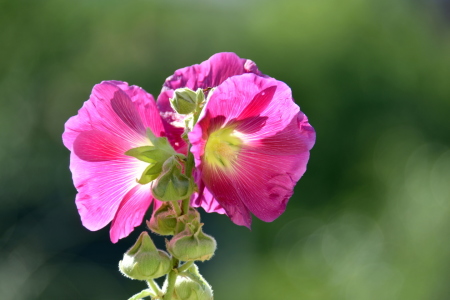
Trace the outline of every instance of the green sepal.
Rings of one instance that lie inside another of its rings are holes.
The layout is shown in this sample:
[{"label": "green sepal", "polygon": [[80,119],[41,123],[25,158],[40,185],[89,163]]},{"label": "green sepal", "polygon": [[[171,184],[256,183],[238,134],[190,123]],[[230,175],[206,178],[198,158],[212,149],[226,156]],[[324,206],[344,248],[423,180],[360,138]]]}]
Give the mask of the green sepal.
[{"label": "green sepal", "polygon": [[156,137],[150,129],[147,129],[147,135],[153,145],[151,146],[143,146],[134,148],[129,150],[125,152],[125,155],[134,157],[140,160],[148,163],[152,163],[161,162],[161,164],[171,156],[176,156],[181,159],[185,159],[184,155],[175,151],[168,141],[167,137]]},{"label": "green sepal", "polygon": [[168,137],[156,137],[150,129],[147,129],[147,135],[154,146],[156,148],[164,152],[168,155],[166,159],[173,155],[178,157],[181,159],[185,159],[185,155],[176,152],[170,144],[167,138]]},{"label": "green sepal", "polygon": [[158,161],[151,157],[151,153],[156,150],[156,147],[152,146],[142,146],[140,147],[134,148],[129,150],[125,152],[125,155],[134,157],[142,161],[149,163],[155,163]]},{"label": "green sepal", "polygon": [[144,185],[154,180],[158,177],[161,172],[162,168],[162,163],[158,163],[160,162],[153,164],[151,164],[148,166],[147,167],[142,174],[140,179],[136,181],[140,184]]}]

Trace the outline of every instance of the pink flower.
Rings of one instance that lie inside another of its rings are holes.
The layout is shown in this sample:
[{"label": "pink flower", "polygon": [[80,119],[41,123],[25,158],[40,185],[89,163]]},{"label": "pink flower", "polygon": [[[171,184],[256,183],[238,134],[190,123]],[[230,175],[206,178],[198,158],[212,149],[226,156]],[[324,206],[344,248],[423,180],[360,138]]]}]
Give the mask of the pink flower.
[{"label": "pink flower", "polygon": [[[175,89],[186,87],[195,90],[199,88],[205,89],[215,87],[219,85],[227,79],[233,76],[249,73],[253,73],[266,78],[258,69],[255,63],[251,60],[240,58],[234,53],[225,52],[215,54],[202,63],[177,70],[174,74],[166,79],[161,92],[157,100],[158,109],[160,110],[163,117],[163,123],[166,130],[167,137],[178,152],[187,153],[187,145],[181,137],[184,131],[183,117],[174,112],[170,105],[169,99],[173,97],[173,93]],[[195,195],[191,203],[195,207],[201,206],[208,212],[215,212],[223,214],[226,212],[221,206],[206,189],[201,196]]]},{"label": "pink flower", "polygon": [[187,149],[187,145],[181,137],[184,131],[183,117],[174,112],[170,105],[169,99],[173,97],[173,93],[175,89],[186,87],[194,91],[199,88],[205,89],[215,87],[231,76],[239,75],[247,73],[253,73],[264,76],[258,69],[255,63],[251,60],[240,58],[234,53],[226,52],[215,54],[205,61],[199,64],[180,69],[166,79],[161,92],[157,99],[158,108],[161,112],[168,137],[177,152],[186,153]]},{"label": "pink flower", "polygon": [[162,122],[153,97],[137,86],[128,86],[126,82],[112,81],[106,81],[94,86],[89,100],[85,102],[77,115],[70,118],[66,123],[63,141],[66,147],[71,151],[70,168],[72,172],[74,184],[77,190],[76,203],[83,225],[88,229],[93,231],[101,229],[111,222],[110,237],[113,243],[126,236],[137,226],[141,224],[144,215],[153,200],[149,185],[142,185],[136,182],[149,164],[123,153],[133,148],[152,145],[145,131],[149,129],[157,136],[161,136],[165,133]]},{"label": "pink flower", "polygon": [[252,74],[245,74],[228,78],[216,88],[189,136],[197,169],[197,181],[201,191],[206,195],[213,198],[210,203],[217,201],[234,223],[250,227],[252,213],[261,220],[271,222],[283,213],[296,183],[305,172],[310,150],[315,143],[315,131],[309,124],[307,118],[293,101],[290,88],[282,82]]}]

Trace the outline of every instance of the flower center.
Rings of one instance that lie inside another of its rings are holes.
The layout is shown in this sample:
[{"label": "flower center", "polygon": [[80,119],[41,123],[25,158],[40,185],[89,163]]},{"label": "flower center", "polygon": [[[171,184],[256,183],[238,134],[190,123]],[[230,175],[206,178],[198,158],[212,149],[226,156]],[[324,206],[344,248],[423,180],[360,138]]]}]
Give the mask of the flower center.
[{"label": "flower center", "polygon": [[232,128],[222,128],[212,133],[211,133],[206,144],[205,149],[205,160],[211,165],[222,168],[229,168],[237,158],[243,142],[240,138],[236,136],[236,131]]}]

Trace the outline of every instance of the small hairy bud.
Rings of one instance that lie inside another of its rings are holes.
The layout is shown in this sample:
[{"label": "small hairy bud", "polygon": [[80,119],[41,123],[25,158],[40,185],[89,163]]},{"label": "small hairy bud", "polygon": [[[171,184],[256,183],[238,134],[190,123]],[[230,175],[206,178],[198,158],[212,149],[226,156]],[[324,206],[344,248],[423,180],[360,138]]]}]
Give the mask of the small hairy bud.
[{"label": "small hairy bud", "polygon": [[[192,265],[187,271],[179,273],[176,280],[173,293],[172,295],[172,299],[177,300],[213,300],[213,294],[212,290],[210,286],[199,273],[196,265]],[[167,289],[167,283],[163,288],[163,289]]]},{"label": "small hairy bud", "polygon": [[154,210],[150,220],[146,222],[149,229],[158,234],[163,235],[173,235],[175,231],[177,224],[177,215],[175,211],[174,211],[170,202],[163,202],[161,206],[156,210]]},{"label": "small hairy bud", "polygon": [[141,280],[148,280],[160,277],[168,273],[171,269],[171,260],[169,256],[166,252],[157,249],[147,232],[142,232],[134,246],[129,249],[124,255],[123,259],[119,263],[119,268],[123,275],[132,279]]},{"label": "small hairy bud", "polygon": [[202,228],[203,224],[193,221],[192,223],[187,223],[183,231],[173,237],[167,245],[167,250],[175,257],[182,261],[194,261],[198,260],[202,261],[209,260],[213,255],[217,246],[215,239],[207,234],[203,233]]}]

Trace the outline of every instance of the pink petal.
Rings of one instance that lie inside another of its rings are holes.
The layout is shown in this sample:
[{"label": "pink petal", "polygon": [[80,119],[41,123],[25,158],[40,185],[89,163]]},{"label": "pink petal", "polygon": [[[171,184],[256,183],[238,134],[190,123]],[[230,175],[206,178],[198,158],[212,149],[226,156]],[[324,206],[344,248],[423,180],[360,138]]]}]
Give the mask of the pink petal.
[{"label": "pink petal", "polygon": [[208,189],[214,197],[219,202],[221,207],[225,210],[227,215],[235,224],[243,226],[250,227],[251,223],[251,215],[248,209],[242,200],[242,193],[246,191],[241,191],[234,186],[235,180],[219,169],[204,167],[202,174],[202,179]]},{"label": "pink petal", "polygon": [[263,75],[252,61],[240,58],[235,53],[227,52],[215,54],[205,61],[200,64],[187,67],[178,70],[165,81],[164,88],[172,90],[183,87],[187,87],[191,89],[214,87],[219,85],[228,78],[235,75],[239,75],[250,72],[259,75]]},{"label": "pink petal", "polygon": [[[226,213],[222,206],[219,203],[210,192],[207,188],[205,188],[203,181],[197,178],[197,180],[199,184],[199,192],[194,194],[191,199],[191,206],[196,207],[202,207],[205,211],[209,213],[213,212],[221,214],[225,214]],[[199,174],[199,172],[195,172],[195,175]]]},{"label": "pink petal", "polygon": [[224,209],[207,188],[203,191],[203,200],[201,204],[201,206],[205,211],[209,213],[213,212],[221,214],[225,214],[226,213]]},{"label": "pink petal", "polygon": [[79,135],[74,144],[74,150],[71,155],[71,159],[70,168],[72,172],[75,186],[78,191],[76,199],[76,203],[84,226],[90,230],[97,230],[107,225],[113,218],[124,196],[133,188],[137,185],[136,180],[146,168],[147,164],[136,159],[125,155],[123,150],[127,149],[124,144],[123,140],[110,134],[99,131],[86,131]]},{"label": "pink petal", "polygon": [[[299,107],[293,102],[290,88],[284,83],[271,78],[265,78],[251,74],[244,74],[229,78],[216,88],[205,109],[203,115],[208,114],[209,118],[213,119],[218,116],[225,117],[225,123],[241,119],[245,116],[247,117],[252,116],[266,117],[265,124],[259,130],[246,138],[256,140],[267,136],[271,136],[275,132],[283,130],[292,119],[299,111]],[[261,107],[257,108],[257,102],[261,102]],[[263,94],[266,89],[267,94]],[[203,116],[201,116],[199,122],[200,122]],[[248,121],[254,122],[254,119]]]},{"label": "pink petal", "polygon": [[313,127],[309,124],[308,119],[304,113],[300,112],[299,111],[297,122],[298,120],[298,125],[300,133],[304,136],[304,140],[309,150],[311,150],[315,143],[316,137],[316,133]]},{"label": "pink petal", "polygon": [[92,162],[113,160],[126,158],[123,154],[127,151],[129,146],[126,142],[115,136],[109,133],[96,130],[90,130],[79,133],[73,145],[73,151],[81,160]]},{"label": "pink petal", "polygon": [[125,92],[131,100],[135,106],[138,112],[140,118],[145,128],[150,128],[153,133],[157,136],[164,136],[164,129],[158,108],[157,107],[155,100],[152,95],[148,93],[140,87],[136,86],[128,86],[128,84],[124,82],[116,81],[110,81],[107,83],[113,83]]},{"label": "pink petal", "polygon": [[129,235],[135,228],[141,224],[145,214],[153,199],[150,190],[150,186],[137,185],[133,188],[124,196],[122,201],[112,222],[110,232],[110,237],[112,242],[115,243],[120,239]]},{"label": "pink petal", "polygon": [[94,111],[95,109],[91,101],[85,101],[81,109],[79,110],[77,115],[71,117],[65,124],[65,130],[62,137],[64,145],[70,150],[72,151],[72,147],[75,140],[80,133],[84,131],[92,130],[91,117],[89,111]]},{"label": "pink petal", "polygon": [[236,120],[241,120],[252,117],[258,116],[265,110],[272,100],[274,96],[277,86],[271,86],[266,88],[260,92],[255,95],[251,101],[239,115]]},{"label": "pink petal", "polygon": [[132,157],[125,159],[115,160],[113,164],[111,161],[95,162],[88,162],[80,159],[73,152],[71,155],[71,169],[75,186],[78,191],[76,198],[76,203],[83,225],[90,230],[94,231],[102,228],[108,224],[113,218],[123,198],[131,189],[137,185],[136,180],[142,173],[146,166],[145,163],[138,161]]},{"label": "pink petal", "polygon": [[[86,105],[90,119],[91,128],[113,134],[128,142],[131,148],[136,147],[148,141],[145,130],[146,130],[137,108],[133,103],[128,95],[117,86],[109,82],[103,82],[93,87],[92,93],[88,101],[93,105]],[[80,118],[76,125],[86,126],[79,123],[86,121]]]}]

